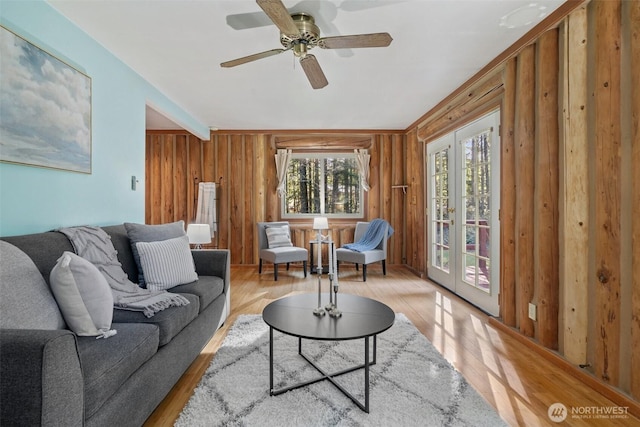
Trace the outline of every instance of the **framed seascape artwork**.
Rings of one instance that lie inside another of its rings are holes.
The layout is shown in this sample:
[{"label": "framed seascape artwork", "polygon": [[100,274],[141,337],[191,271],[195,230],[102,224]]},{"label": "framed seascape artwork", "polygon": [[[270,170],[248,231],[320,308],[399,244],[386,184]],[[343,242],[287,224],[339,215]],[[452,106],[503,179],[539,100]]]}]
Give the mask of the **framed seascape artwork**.
[{"label": "framed seascape artwork", "polygon": [[0,25],[0,161],[5,162],[91,174],[92,133],[91,128],[91,78],[9,30]]}]

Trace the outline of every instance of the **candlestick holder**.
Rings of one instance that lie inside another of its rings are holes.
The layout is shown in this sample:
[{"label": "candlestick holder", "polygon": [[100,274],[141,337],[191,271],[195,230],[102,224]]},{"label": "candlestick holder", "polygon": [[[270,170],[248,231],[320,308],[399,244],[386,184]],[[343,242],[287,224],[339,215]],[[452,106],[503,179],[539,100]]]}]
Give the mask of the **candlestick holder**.
[{"label": "candlestick holder", "polygon": [[325,309],[322,307],[321,296],[322,267],[322,261],[321,257],[322,251],[322,244],[323,238],[321,230],[328,229],[328,222],[326,217],[318,217],[314,218],[313,229],[317,230],[316,237],[318,252],[317,279],[318,277],[318,306],[313,312],[314,315],[320,317],[324,316],[326,313]]},{"label": "candlestick holder", "polygon": [[324,308],[322,308],[321,297],[321,283],[322,271],[322,267],[321,265],[317,267],[318,289],[318,305],[316,309],[314,309],[313,314],[320,317],[325,315],[326,313]]},{"label": "candlestick holder", "polygon": [[330,316],[334,318],[338,318],[342,316],[342,312],[338,309],[338,286],[334,284],[333,289],[333,290],[335,294],[334,302],[334,306],[328,311]]},{"label": "candlestick holder", "polygon": [[329,304],[325,307],[327,310],[330,316],[336,318],[341,317],[342,313],[338,308],[338,303],[337,299],[338,295],[338,283],[337,260],[335,252],[335,248],[332,243],[330,236],[329,239],[329,270],[330,268],[329,277],[329,295],[330,299]]}]

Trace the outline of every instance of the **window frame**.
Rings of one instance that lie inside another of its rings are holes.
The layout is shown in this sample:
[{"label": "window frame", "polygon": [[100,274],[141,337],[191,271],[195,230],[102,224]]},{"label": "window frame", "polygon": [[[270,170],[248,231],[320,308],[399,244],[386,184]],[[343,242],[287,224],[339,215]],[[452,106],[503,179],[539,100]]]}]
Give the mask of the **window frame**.
[{"label": "window frame", "polygon": [[[324,212],[325,208],[325,173],[320,173],[320,188],[321,192],[320,199],[321,212],[317,213],[287,213],[286,208],[286,196],[282,197],[280,203],[280,207],[281,219],[292,220],[299,220],[312,218],[322,216],[332,219],[363,219],[364,217],[366,198],[366,193],[362,186],[361,177],[358,173],[358,187],[360,202],[360,212],[351,214],[343,213],[328,213]],[[291,155],[291,160],[296,159],[329,159],[343,158],[355,160],[357,155],[352,152],[330,151],[332,152],[313,152],[303,151],[301,152],[293,152]],[[289,170],[287,170],[287,180],[288,178]]]}]

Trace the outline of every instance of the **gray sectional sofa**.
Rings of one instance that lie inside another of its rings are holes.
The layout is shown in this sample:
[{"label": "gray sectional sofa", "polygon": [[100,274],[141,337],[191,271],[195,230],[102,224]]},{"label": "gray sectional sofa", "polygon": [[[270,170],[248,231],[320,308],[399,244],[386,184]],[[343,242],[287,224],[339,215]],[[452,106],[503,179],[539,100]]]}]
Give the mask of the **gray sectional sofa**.
[{"label": "gray sectional sofa", "polygon": [[[106,339],[97,339],[93,336],[78,336],[67,328],[49,286],[50,272],[64,251],[74,252],[70,241],[59,231],[0,238],[0,305],[0,424],[8,426],[19,425],[72,426],[140,426],[168,393],[228,316],[230,308],[230,258],[227,250],[210,250],[192,251],[198,277],[197,282],[176,286],[168,291],[181,294],[189,300],[189,305],[168,308],[147,319],[142,312],[114,309],[112,327],[118,333]],[[118,253],[118,259],[131,282],[138,283],[138,272],[124,224],[104,227]]]}]

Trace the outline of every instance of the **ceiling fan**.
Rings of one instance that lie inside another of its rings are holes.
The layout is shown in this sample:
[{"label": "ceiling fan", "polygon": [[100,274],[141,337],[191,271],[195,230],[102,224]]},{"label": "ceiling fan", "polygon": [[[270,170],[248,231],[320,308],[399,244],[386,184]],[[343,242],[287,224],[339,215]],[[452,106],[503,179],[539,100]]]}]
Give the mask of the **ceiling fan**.
[{"label": "ceiling fan", "polygon": [[233,67],[260,59],[276,55],[286,51],[292,50],[295,56],[299,58],[300,63],[312,87],[318,89],[325,87],[328,82],[315,56],[307,52],[317,46],[324,49],[335,49],[377,47],[388,47],[393,38],[387,33],[379,33],[326,37],[320,37],[320,30],[315,24],[315,19],[309,14],[301,12],[290,15],[281,0],[256,0],[257,3],[281,32],[280,41],[284,49],[274,49],[221,63],[221,67]]}]

